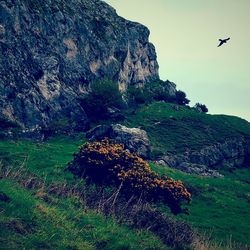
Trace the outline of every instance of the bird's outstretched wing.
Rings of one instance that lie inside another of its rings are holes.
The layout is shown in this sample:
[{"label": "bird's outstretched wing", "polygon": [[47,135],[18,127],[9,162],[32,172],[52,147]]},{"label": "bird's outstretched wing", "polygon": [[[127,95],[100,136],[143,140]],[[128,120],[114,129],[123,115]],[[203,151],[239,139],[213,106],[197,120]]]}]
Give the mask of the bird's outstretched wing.
[{"label": "bird's outstretched wing", "polygon": [[226,41],[230,40],[230,36],[229,38],[225,39],[225,41]]},{"label": "bird's outstretched wing", "polygon": [[220,47],[224,42],[223,40],[219,39],[220,42],[218,46],[216,47]]}]

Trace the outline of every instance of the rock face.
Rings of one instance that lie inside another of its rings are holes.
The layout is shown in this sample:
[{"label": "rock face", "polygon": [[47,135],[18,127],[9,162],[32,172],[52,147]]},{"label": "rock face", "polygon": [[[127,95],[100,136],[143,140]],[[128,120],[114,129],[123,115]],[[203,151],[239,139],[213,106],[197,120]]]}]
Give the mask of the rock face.
[{"label": "rock face", "polygon": [[116,14],[115,10],[104,2],[99,0],[74,0],[70,1],[62,0],[1,0],[0,6],[0,115],[27,128],[32,128],[36,126],[46,126],[53,121],[66,118],[82,127],[86,125],[87,119],[84,110],[80,105],[78,100],[79,96],[86,94],[90,82],[97,78],[106,77],[118,82],[121,91],[125,91],[129,85],[141,86],[150,81],[159,79],[155,48],[148,40],[149,30],[143,25],[123,19]]},{"label": "rock face", "polygon": [[193,173],[201,175],[206,175],[218,177],[221,175],[215,170],[222,166],[230,168],[244,165],[249,165],[250,161],[250,138],[243,137],[241,138],[228,140],[223,143],[218,143],[214,145],[205,147],[197,151],[188,151],[181,155],[174,155],[168,154],[164,156],[159,159],[158,163],[182,170],[189,173]]},{"label": "rock face", "polygon": [[112,139],[116,142],[119,143],[123,143],[127,149],[128,149],[132,152],[136,152],[141,156],[145,158],[149,158],[150,156],[150,146],[148,137],[146,131],[143,130],[138,128],[129,128],[125,126],[118,124],[114,124],[116,125],[100,125],[87,132],[86,137],[90,140],[100,140],[105,138],[106,137]]}]

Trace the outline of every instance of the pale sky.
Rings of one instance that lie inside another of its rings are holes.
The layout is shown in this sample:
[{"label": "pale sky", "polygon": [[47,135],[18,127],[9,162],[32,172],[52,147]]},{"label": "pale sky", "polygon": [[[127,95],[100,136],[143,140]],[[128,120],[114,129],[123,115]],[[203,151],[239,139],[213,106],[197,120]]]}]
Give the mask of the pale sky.
[{"label": "pale sky", "polygon": [[[191,105],[200,102],[206,104],[210,113],[236,115],[246,119],[250,122],[250,0],[133,0],[107,0],[106,2],[115,8],[120,16],[133,21],[139,22],[147,26],[150,30],[150,41],[155,45],[158,59],[160,76],[162,80],[169,80],[177,83],[177,88],[186,92],[188,98],[192,101]],[[217,48],[219,38],[226,38],[231,37],[230,41],[222,46]]]}]

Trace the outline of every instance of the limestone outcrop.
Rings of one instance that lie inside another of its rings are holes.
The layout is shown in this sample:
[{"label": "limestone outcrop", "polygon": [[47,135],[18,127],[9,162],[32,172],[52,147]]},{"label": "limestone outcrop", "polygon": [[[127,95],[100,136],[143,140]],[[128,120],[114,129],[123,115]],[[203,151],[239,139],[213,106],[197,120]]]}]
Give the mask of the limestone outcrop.
[{"label": "limestone outcrop", "polygon": [[47,127],[51,122],[65,119],[82,128],[88,123],[84,108],[80,105],[79,98],[87,92],[90,82],[98,78],[107,77],[118,83],[121,91],[126,91],[129,85],[142,86],[148,82],[159,79],[155,48],[148,40],[150,30],[141,24],[129,21],[117,15],[116,11],[102,0],[74,0],[70,1],[60,0],[1,0],[0,6],[0,116],[17,123],[24,128],[33,128],[39,126]]},{"label": "limestone outcrop", "polygon": [[182,154],[166,154],[160,158],[157,162],[161,164],[176,168],[189,173],[195,173],[195,174],[211,176],[219,177],[221,175],[215,169],[221,169],[221,167],[230,168],[240,167],[245,165],[249,167],[250,159],[250,138],[242,137],[243,138],[231,139],[228,140],[223,143],[217,143],[213,145],[204,147],[198,150],[188,151]]}]

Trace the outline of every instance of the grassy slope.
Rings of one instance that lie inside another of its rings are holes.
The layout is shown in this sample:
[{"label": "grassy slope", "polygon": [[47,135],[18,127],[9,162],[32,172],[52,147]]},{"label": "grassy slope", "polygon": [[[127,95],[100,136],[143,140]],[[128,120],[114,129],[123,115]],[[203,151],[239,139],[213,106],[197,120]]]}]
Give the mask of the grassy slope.
[{"label": "grassy slope", "polygon": [[10,165],[14,165],[19,166],[24,164],[27,169],[39,176],[46,179],[48,181],[58,181],[66,179],[72,179],[72,176],[67,172],[63,171],[67,162],[69,162],[72,158],[73,153],[77,151],[79,146],[85,141],[84,136],[79,135],[74,138],[72,137],[59,137],[53,138],[47,142],[34,142],[27,140],[19,140],[15,141],[7,140],[9,141],[4,140],[0,141],[0,156],[3,162]]},{"label": "grassy slope", "polygon": [[[0,201],[0,246],[6,249],[83,249],[166,249],[158,238],[148,232],[131,230],[124,226],[116,224],[114,220],[105,218],[94,211],[86,211],[76,199],[62,198],[54,197],[50,195],[47,202],[39,198],[41,190],[30,190],[22,187],[12,179],[0,179],[0,190],[11,198],[11,202],[6,202]],[[61,182],[73,182],[74,179],[72,175],[64,171],[67,162],[72,158],[72,154],[83,141],[81,138],[64,138],[55,138],[46,143],[37,143],[23,140],[17,141],[0,141],[0,153],[2,161],[6,164],[19,167],[21,163],[32,172],[41,177],[46,177],[45,185],[52,181]]]},{"label": "grassy slope", "polygon": [[[154,156],[167,151],[174,153],[182,153],[187,147],[194,150],[206,145],[210,145],[217,142],[223,142],[227,139],[245,136],[250,136],[250,123],[238,117],[222,115],[212,115],[201,113],[189,108],[181,106],[177,106],[172,104],[161,102],[157,102],[146,106],[142,106],[134,115],[128,115],[125,124],[131,127],[136,127],[140,126],[147,131],[149,135]],[[188,185],[193,186],[198,194],[193,196],[193,201],[190,210],[190,216],[182,218],[189,221],[196,227],[206,231],[218,239],[224,241],[232,236],[232,239],[239,242],[250,244],[250,240],[249,236],[250,226],[249,200],[250,190],[249,181],[250,173],[250,169],[238,170],[233,173],[224,172],[225,178],[221,179],[217,179],[188,175],[182,172],[158,166],[152,167],[159,173],[164,173],[173,177],[184,181]]]},{"label": "grassy slope", "polygon": [[[250,237],[249,233],[250,229],[250,213],[249,209],[250,197],[250,184],[249,186],[250,169],[243,169],[237,170],[233,173],[225,173],[225,178],[216,178],[202,177],[186,174],[180,171],[160,166],[153,166],[151,167],[157,172],[161,174],[165,174],[174,178],[182,180],[193,192],[192,201],[189,207],[190,212],[190,216],[180,216],[180,219],[183,219],[191,223],[196,228],[211,235],[220,242],[220,241],[225,242],[231,238],[234,242],[239,242],[243,244],[250,244]],[[160,206],[163,212],[169,213],[167,208],[163,206]]]},{"label": "grassy slope", "polygon": [[50,203],[42,201],[36,197],[33,193],[21,187],[11,180],[0,180],[0,190],[6,194],[11,198],[11,202],[0,202],[0,206],[2,211],[0,221],[0,245],[6,249],[101,249],[147,249],[157,247],[160,249],[164,249],[159,240],[148,233],[142,231],[138,232],[130,230],[128,228],[117,225],[112,219],[107,219],[102,216],[91,211],[84,211],[77,200],[71,199],[58,199],[50,197]]},{"label": "grassy slope", "polygon": [[[244,135],[250,136],[250,124],[246,121],[238,117],[222,115],[210,115],[198,112],[185,107],[162,102],[157,102],[147,106],[143,106],[133,115],[128,115],[125,124],[131,127],[136,127],[140,126],[148,132],[154,152],[158,153],[167,151],[175,153],[175,152],[180,153],[184,151],[186,147],[193,149],[199,149],[201,146],[214,144],[216,142],[224,142],[226,139],[238,137]],[[177,110],[173,107],[175,106],[179,109]]]},{"label": "grassy slope", "polygon": [[[137,245],[143,243],[144,248],[155,246],[162,247],[158,239],[149,234],[134,232],[117,225],[111,220],[107,220],[91,211],[84,212],[74,200],[58,200],[54,203],[50,204],[45,203],[36,197],[34,192],[27,190],[8,180],[1,180],[0,189],[12,198],[11,204],[0,202],[1,216],[1,227],[5,230],[1,230],[0,240],[7,239],[8,244],[23,244],[27,247],[31,244],[41,244],[41,248],[47,242],[51,247],[64,249],[75,244],[82,244],[88,248],[92,249],[102,244],[108,244],[109,249],[119,249],[119,246],[128,243],[130,249],[139,249]],[[249,216],[249,196],[250,192],[249,183],[250,170],[238,170],[231,174],[227,172],[224,179],[214,179],[189,175],[170,169],[157,166],[153,166],[156,171],[182,180],[195,190],[189,216],[183,216],[179,218],[189,221],[196,227],[203,231],[211,232],[215,238],[224,241],[232,235],[233,240],[243,243],[250,243],[248,233],[250,229]],[[188,145],[194,149],[202,145],[218,141],[222,141],[226,138],[250,134],[249,123],[239,118],[226,116],[215,116],[198,113],[181,106],[178,111],[174,110],[170,104],[160,103],[155,103],[148,106],[143,107],[134,115],[128,115],[126,123],[131,126],[141,126],[148,131],[154,150],[180,152]],[[23,165],[38,176],[45,177],[47,183],[52,181],[65,182],[74,182],[72,175],[64,171],[67,162],[72,159],[72,154],[77,151],[78,146],[84,141],[84,137],[78,136],[76,138],[58,137],[52,139],[45,143],[34,142],[22,140],[16,141],[6,140],[0,141],[0,157],[5,164],[17,166]],[[29,216],[33,218],[35,229],[23,234],[12,230],[12,220],[28,222]],[[168,212],[167,207],[161,206],[162,211]],[[73,235],[74,241],[66,235]],[[55,221],[50,220],[50,216],[55,217]],[[83,229],[84,235],[80,234]],[[153,124],[160,121],[158,125]],[[64,241],[60,240],[62,235]],[[111,232],[116,232],[117,236]],[[79,245],[74,245],[80,249]],[[85,226],[89,229],[84,230]],[[82,224],[86,222],[87,226]],[[60,233],[56,233],[58,229]]]}]

